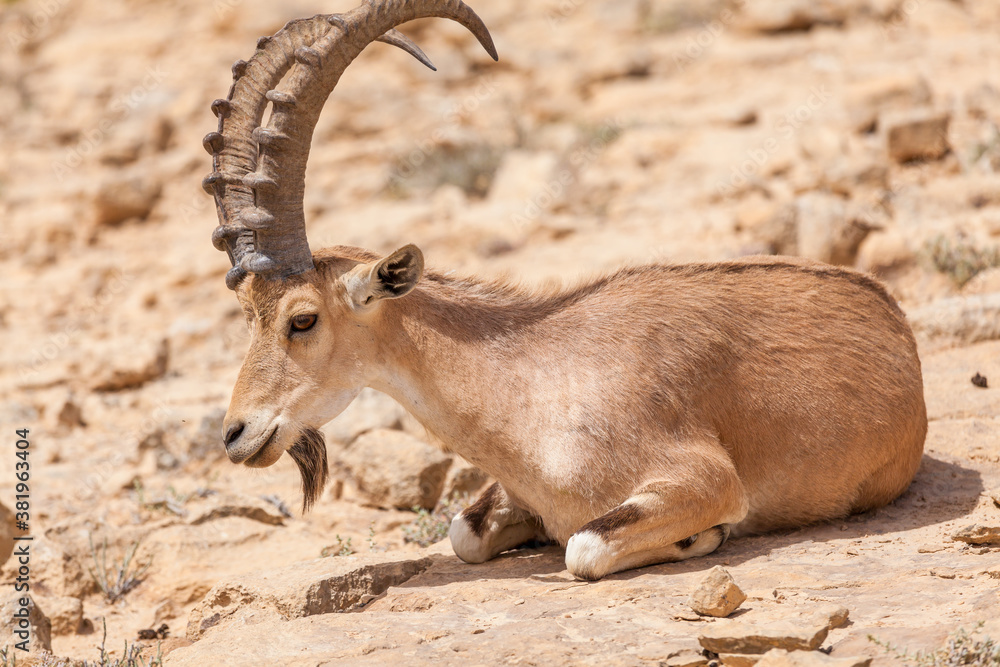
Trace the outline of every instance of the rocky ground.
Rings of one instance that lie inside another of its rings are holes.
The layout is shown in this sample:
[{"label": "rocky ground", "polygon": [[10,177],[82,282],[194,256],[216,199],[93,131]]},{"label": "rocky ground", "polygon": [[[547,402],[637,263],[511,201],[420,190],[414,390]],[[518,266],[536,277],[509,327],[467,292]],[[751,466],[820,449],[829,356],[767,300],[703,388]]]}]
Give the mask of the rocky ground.
[{"label": "rocky ground", "polygon": [[[366,394],[326,429],[336,479],[312,513],[300,516],[297,471],[288,459],[257,473],[228,463],[218,440],[221,421],[248,339],[236,301],[222,281],[229,264],[209,240],[216,212],[199,184],[211,167],[200,138],[215,126],[208,104],[228,89],[231,63],[290,18],[347,9],[355,2],[7,0],[0,11],[0,138],[6,147],[0,168],[0,501],[4,506],[0,559],[12,549],[17,429],[29,429],[34,660],[44,644],[59,658],[96,660],[106,626],[106,647],[119,659],[130,645],[177,665],[238,664],[698,664],[705,641],[729,665],[750,665],[763,647],[832,648],[831,656],[902,663],[867,637],[915,651],[939,648],[950,633],[997,617],[1000,601],[1000,514],[1000,114],[1000,6],[991,0],[776,0],[474,1],[502,56],[495,64],[459,26],[438,21],[405,26],[440,68],[435,74],[388,45],[374,45],[347,72],[319,122],[309,169],[306,208],[313,248],[342,242],[385,252],[415,241],[435,267],[525,281],[570,283],[626,263],[719,259],[760,252],[796,254],[873,271],[901,302],[920,340],[930,424],[924,463],[910,491],[887,508],[838,523],[731,541],[711,557],[620,574],[592,584],[572,580],[555,547],[520,550],[478,567],[459,563],[446,541],[420,547],[485,479],[460,461],[435,453],[421,427],[384,395]],[[714,565],[722,565],[748,597],[728,619],[694,614],[687,597]],[[814,652],[769,656],[761,665],[824,657]],[[15,560],[1,570],[5,586],[18,576]],[[2,595],[5,620],[16,595]]]}]

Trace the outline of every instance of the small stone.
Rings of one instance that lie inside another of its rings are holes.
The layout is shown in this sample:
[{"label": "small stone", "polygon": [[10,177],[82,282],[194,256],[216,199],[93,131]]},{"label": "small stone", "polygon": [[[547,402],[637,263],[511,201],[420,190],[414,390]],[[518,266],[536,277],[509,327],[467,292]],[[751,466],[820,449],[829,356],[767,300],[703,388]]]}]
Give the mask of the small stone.
[{"label": "small stone", "polygon": [[857,266],[862,270],[879,275],[883,275],[912,265],[916,259],[916,255],[910,247],[906,237],[902,232],[896,229],[874,230],[859,246],[857,258]]},{"label": "small stone", "polygon": [[676,655],[669,657],[664,664],[668,667],[703,667],[708,664],[708,660],[701,654],[691,651],[685,651]]},{"label": "small stone", "polygon": [[911,113],[901,116],[890,116],[881,122],[886,127],[887,145],[890,158],[899,163],[920,159],[925,160],[937,159],[949,152],[948,129],[950,122],[950,113]]},{"label": "small stone", "polygon": [[825,605],[808,614],[808,617],[818,622],[826,623],[828,629],[832,630],[845,626],[849,618],[849,610],[845,607],[837,605]]},{"label": "small stone", "polygon": [[130,219],[144,219],[149,215],[160,196],[163,185],[157,180],[144,175],[117,175],[104,181],[99,188],[94,200],[95,218],[98,226],[113,226]]},{"label": "small stone", "polygon": [[758,663],[762,657],[761,655],[729,654],[720,654],[719,657],[720,662],[727,667],[752,667]]},{"label": "small stone", "polygon": [[971,383],[975,386],[983,389],[988,388],[988,381],[986,377],[977,372],[971,379]]},{"label": "small stone", "polygon": [[166,373],[169,355],[169,348],[167,339],[163,339],[152,349],[142,350],[126,355],[116,356],[108,366],[104,367],[102,371],[91,385],[92,390],[100,392],[107,392],[138,388],[150,381],[160,378]]},{"label": "small stone", "polygon": [[44,604],[51,623],[51,635],[71,635],[79,632],[83,623],[83,605],[80,599],[69,597],[61,597],[51,598],[47,597],[41,600]]},{"label": "small stone", "polygon": [[79,427],[87,426],[82,417],[82,411],[79,405],[71,397],[66,399],[59,411],[57,418],[59,425],[70,429]]},{"label": "small stone", "polygon": [[781,649],[771,649],[756,663],[758,667],[869,667],[873,658],[861,657],[833,657],[818,651],[789,651]]},{"label": "small stone", "polygon": [[853,266],[856,262],[860,246],[875,226],[849,215],[843,198],[820,192],[809,192],[796,199],[796,255],[828,263],[847,266]]},{"label": "small stone", "polygon": [[1000,544],[1000,526],[988,526],[980,524],[973,524],[964,527],[954,533],[952,537],[953,541],[960,541],[975,545],[988,544]]},{"label": "small stone", "polygon": [[829,623],[820,619],[809,619],[804,622],[781,621],[772,623],[760,624],[735,621],[714,624],[703,631],[698,638],[702,647],[718,654],[730,653],[741,654],[762,654],[773,648],[783,648],[789,650],[815,650],[822,644],[829,632]]},{"label": "small stone", "polygon": [[715,566],[707,574],[692,593],[688,605],[697,613],[709,616],[720,617],[726,617],[732,613],[746,600],[746,596],[726,570],[720,566]]},{"label": "small stone", "polygon": [[456,457],[447,475],[442,497],[448,499],[465,496],[473,496],[490,482],[491,478],[483,471],[460,458]]},{"label": "small stone", "polygon": [[996,507],[1000,508],[1000,489],[994,489],[987,494],[993,502]]},{"label": "small stone", "polygon": [[928,545],[917,548],[918,553],[935,553],[943,551],[949,547],[942,545]]},{"label": "small stone", "polygon": [[697,622],[706,621],[705,617],[692,611],[681,611],[674,614],[672,618],[679,621]]},{"label": "small stone", "polygon": [[932,568],[930,571],[930,575],[941,578],[946,579],[956,579],[956,572],[950,568],[941,567],[939,568]]}]

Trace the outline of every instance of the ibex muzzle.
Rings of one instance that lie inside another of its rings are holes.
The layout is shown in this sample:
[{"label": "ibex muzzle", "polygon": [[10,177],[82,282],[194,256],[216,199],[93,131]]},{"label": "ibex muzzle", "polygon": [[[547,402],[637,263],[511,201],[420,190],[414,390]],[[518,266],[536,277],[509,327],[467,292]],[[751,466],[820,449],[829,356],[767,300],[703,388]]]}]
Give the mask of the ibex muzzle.
[{"label": "ibex muzzle", "polygon": [[[324,102],[348,64],[371,41],[382,40],[428,59],[393,27],[416,17],[443,16],[463,23],[496,58],[489,34],[478,17],[458,0],[369,2],[348,14],[293,21],[271,38],[262,38],[252,59],[236,63],[230,96],[213,104],[220,127],[204,139],[215,168],[204,184],[216,199],[221,224],[213,238],[234,265],[226,278],[245,311],[252,339],[224,425],[225,448],[234,463],[271,466],[286,450],[301,468],[306,508],[317,498],[326,476],[326,450],[318,428],[338,415],[366,385],[392,395],[447,446],[499,480],[452,523],[451,542],[461,559],[478,563],[534,538],[550,538],[566,546],[567,568],[581,578],[710,553],[730,536],[832,519],[883,505],[906,490],[920,462],[927,425],[919,358],[905,316],[878,281],[853,271],[790,258],[760,257],[722,263],[629,268],[572,289],[549,293],[424,270],[421,250],[409,245],[383,258],[358,248],[336,247],[311,254],[305,236],[302,197],[310,138]],[[274,107],[267,128],[259,127],[268,101]]]}]

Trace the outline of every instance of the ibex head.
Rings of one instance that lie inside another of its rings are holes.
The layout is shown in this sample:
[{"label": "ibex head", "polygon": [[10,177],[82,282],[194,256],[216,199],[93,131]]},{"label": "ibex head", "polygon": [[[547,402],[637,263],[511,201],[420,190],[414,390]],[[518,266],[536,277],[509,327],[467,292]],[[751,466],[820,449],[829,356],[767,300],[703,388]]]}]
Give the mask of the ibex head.
[{"label": "ibex head", "polygon": [[[304,177],[312,135],[324,103],[348,65],[374,40],[399,46],[433,69],[423,52],[394,27],[416,18],[441,17],[455,20],[470,30],[494,59],[498,58],[489,33],[479,17],[460,0],[372,0],[346,14],[317,16],[290,22],[272,37],[260,38],[253,58],[233,64],[234,81],[227,98],[214,101],[212,108],[219,120],[218,130],[205,136],[205,148],[213,155],[213,170],[203,185],[215,199],[220,222],[213,235],[214,246],[228,253],[232,266],[225,279],[244,308],[251,334],[250,349],[239,374],[224,424],[226,448],[231,461],[255,467],[270,466],[287,450],[302,473],[305,509],[309,507],[322,489],[327,469],[325,445],[318,428],[341,412],[364,386],[365,359],[371,359],[371,340],[357,324],[374,315],[382,299],[403,296],[414,287],[423,269],[422,255],[415,246],[407,246],[383,259],[367,254],[312,254],[306,238],[303,208]],[[273,108],[266,128],[260,125],[269,102]],[[276,89],[287,73],[286,85]]]}]

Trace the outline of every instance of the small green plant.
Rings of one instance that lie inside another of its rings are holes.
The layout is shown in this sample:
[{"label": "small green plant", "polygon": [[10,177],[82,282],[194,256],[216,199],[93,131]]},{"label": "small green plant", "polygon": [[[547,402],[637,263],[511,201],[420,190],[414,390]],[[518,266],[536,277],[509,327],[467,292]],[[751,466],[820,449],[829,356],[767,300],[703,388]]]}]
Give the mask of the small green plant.
[{"label": "small green plant", "polygon": [[1000,249],[993,247],[980,247],[971,241],[961,236],[953,239],[943,235],[938,235],[926,244],[925,251],[931,262],[937,270],[950,276],[958,287],[962,287],[978,274],[987,269],[1000,266]]},{"label": "small green plant", "polygon": [[[929,652],[918,651],[912,654],[907,650],[902,650],[869,634],[868,639],[905,664],[917,667],[1000,667],[1000,644],[989,637],[976,637],[962,627],[949,636],[944,646],[938,650]],[[984,625],[981,621],[976,628],[978,629]]]},{"label": "small green plant", "polygon": [[368,549],[370,553],[375,553],[379,550],[376,545],[375,536],[375,522],[376,521],[372,520],[369,525],[369,534],[367,540],[368,545]]},{"label": "small green plant", "polygon": [[338,533],[335,537],[337,544],[333,546],[324,547],[321,551],[321,557],[336,557],[353,555],[356,551],[351,547],[352,538],[348,537],[345,541]]},{"label": "small green plant", "polygon": [[109,603],[115,603],[138,585],[143,579],[144,575],[152,564],[152,560],[148,559],[142,563],[138,563],[135,557],[140,545],[140,540],[134,541],[130,546],[126,548],[125,553],[120,559],[112,560],[109,567],[107,553],[108,549],[107,538],[103,540],[100,548],[95,547],[92,534],[88,536],[94,567],[87,569]]},{"label": "small green plant", "polygon": [[272,505],[286,518],[291,518],[294,516],[285,502],[276,494],[271,494],[269,495],[260,495],[259,497],[266,502],[270,503]]},{"label": "small green plant", "polygon": [[163,663],[161,652],[161,647],[158,643],[156,656],[152,657],[147,661],[142,658],[142,652],[145,647],[134,643],[130,645],[128,641],[124,641],[124,649],[123,656],[119,658],[112,657],[106,649],[107,630],[106,620],[102,619],[103,629],[102,642],[98,648],[100,652],[100,658],[98,662],[92,662],[85,660],[80,667],[162,667]]},{"label": "small green plant", "polygon": [[403,528],[405,542],[412,543],[425,547],[447,538],[452,519],[470,504],[468,493],[460,496],[453,496],[442,500],[432,512],[416,506],[412,509],[418,515],[412,524]]},{"label": "small green plant", "polygon": [[141,510],[152,511],[162,511],[181,517],[188,515],[183,506],[193,498],[203,498],[216,492],[203,487],[186,494],[181,494],[172,486],[167,486],[167,494],[157,499],[147,499],[145,489],[140,480],[136,479],[134,483],[134,487],[137,502]]},{"label": "small green plant", "polygon": [[[156,655],[147,660],[142,658],[142,652],[145,647],[141,645],[125,641],[123,656],[119,658],[111,656],[106,647],[107,633],[106,620],[102,619],[103,629],[102,642],[98,648],[101,657],[96,661],[84,660],[80,662],[63,658],[59,658],[50,654],[44,654],[40,662],[33,663],[41,667],[162,667],[163,663],[160,643],[157,647]],[[5,647],[0,649],[0,667],[16,667],[16,656]]]}]

